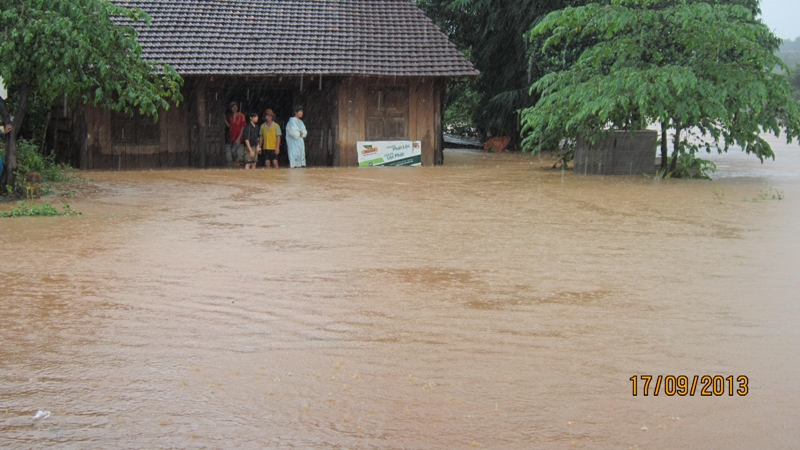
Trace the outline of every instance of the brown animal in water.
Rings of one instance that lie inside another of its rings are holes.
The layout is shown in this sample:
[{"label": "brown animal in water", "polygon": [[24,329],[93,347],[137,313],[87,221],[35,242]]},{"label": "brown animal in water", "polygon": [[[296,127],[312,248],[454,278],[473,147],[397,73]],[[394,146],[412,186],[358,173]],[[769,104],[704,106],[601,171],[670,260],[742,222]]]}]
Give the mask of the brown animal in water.
[{"label": "brown animal in water", "polygon": [[484,150],[497,153],[499,152],[503,152],[510,142],[511,138],[510,136],[502,136],[493,138],[487,141],[484,146]]},{"label": "brown animal in water", "polygon": [[24,181],[23,186],[26,192],[27,198],[31,199],[34,198],[41,198],[42,175],[36,172],[28,172],[24,174]]}]

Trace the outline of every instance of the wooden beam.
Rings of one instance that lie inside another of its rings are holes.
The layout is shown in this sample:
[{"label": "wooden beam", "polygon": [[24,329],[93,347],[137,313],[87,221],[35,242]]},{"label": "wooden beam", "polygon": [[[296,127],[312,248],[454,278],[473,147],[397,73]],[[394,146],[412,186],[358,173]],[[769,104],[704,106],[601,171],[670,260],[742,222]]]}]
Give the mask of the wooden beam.
[{"label": "wooden beam", "polygon": [[363,82],[355,83],[354,102],[355,109],[354,114],[356,116],[354,125],[351,129],[350,141],[347,165],[353,167],[358,167],[358,158],[356,142],[365,139],[366,121],[366,102],[365,87]]},{"label": "wooden beam", "polygon": [[444,147],[443,125],[444,119],[444,111],[443,107],[446,88],[446,83],[444,79],[438,79],[435,81],[434,96],[434,160],[434,165],[444,165],[444,157],[443,153]]},{"label": "wooden beam", "polygon": [[196,167],[206,167],[206,162],[207,145],[206,140],[207,126],[206,107],[206,103],[205,99],[206,95],[206,78],[201,78],[196,86],[194,94],[196,101],[196,115],[198,123],[197,149],[196,158],[193,162]]},{"label": "wooden beam", "polygon": [[352,99],[350,96],[351,78],[347,77],[339,84],[338,93],[338,112],[336,146],[334,150],[334,166],[341,167],[346,166],[347,156],[347,141],[349,137],[349,120],[350,103]]}]

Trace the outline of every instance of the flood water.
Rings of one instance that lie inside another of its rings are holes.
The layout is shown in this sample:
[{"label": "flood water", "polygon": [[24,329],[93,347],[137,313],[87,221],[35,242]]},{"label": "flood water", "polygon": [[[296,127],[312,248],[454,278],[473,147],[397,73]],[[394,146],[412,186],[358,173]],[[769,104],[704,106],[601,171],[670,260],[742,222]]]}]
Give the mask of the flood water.
[{"label": "flood water", "polygon": [[[60,448],[535,449],[797,448],[800,437],[800,236],[800,147],[775,144],[778,160],[761,165],[755,157],[736,153],[714,158],[720,168],[714,182],[578,175],[543,169],[553,162],[526,155],[447,151],[445,167],[255,171],[193,170],[82,173],[89,182],[69,201],[82,217],[0,219],[0,446],[7,448]],[[747,375],[747,396],[658,395],[632,396],[632,375]],[[52,412],[48,418],[32,419],[38,410]]]}]

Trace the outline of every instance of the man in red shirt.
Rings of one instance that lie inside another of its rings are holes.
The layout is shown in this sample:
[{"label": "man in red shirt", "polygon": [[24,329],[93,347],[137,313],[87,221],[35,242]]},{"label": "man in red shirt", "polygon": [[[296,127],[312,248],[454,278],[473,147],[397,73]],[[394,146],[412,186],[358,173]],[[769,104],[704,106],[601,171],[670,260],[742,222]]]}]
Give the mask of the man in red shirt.
[{"label": "man in red shirt", "polygon": [[238,166],[243,155],[242,149],[242,145],[243,132],[246,125],[246,118],[239,110],[238,103],[234,101],[230,103],[230,109],[231,113],[226,116],[225,123],[229,129],[229,133],[226,148],[226,162],[230,165],[235,163]]}]

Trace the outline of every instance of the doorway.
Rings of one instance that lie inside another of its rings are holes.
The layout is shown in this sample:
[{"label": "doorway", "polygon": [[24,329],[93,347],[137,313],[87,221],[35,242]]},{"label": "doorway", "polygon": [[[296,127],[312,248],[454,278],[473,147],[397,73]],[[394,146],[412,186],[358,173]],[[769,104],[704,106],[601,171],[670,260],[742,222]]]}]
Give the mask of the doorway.
[{"label": "doorway", "polygon": [[[275,122],[279,125],[284,136],[281,140],[279,159],[279,166],[288,168],[288,159],[285,136],[285,126],[292,113],[294,93],[290,88],[279,88],[268,86],[254,86],[235,86],[228,89],[222,89],[219,95],[215,97],[215,104],[213,109],[223,109],[225,117],[230,113],[229,104],[234,101],[239,103],[241,112],[246,116],[251,112],[256,112],[259,116],[259,125],[264,122],[264,112],[268,109],[272,109],[276,115]],[[227,142],[229,129],[223,126],[212,132],[221,138],[222,142]],[[213,162],[214,165],[225,165],[224,153]],[[259,161],[259,167],[263,167],[263,161]],[[209,112],[212,108],[208,104]]]}]

